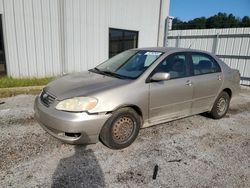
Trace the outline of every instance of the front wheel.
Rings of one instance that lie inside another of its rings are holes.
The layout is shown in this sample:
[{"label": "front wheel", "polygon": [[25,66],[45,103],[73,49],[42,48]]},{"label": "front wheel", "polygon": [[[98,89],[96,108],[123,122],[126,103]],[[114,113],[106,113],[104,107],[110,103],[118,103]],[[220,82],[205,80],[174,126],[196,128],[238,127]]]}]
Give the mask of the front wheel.
[{"label": "front wheel", "polygon": [[223,91],[218,97],[215,102],[213,107],[210,113],[211,117],[215,119],[219,119],[223,117],[227,112],[229,108],[230,102],[230,97],[227,92],[225,92]]},{"label": "front wheel", "polygon": [[122,149],[129,146],[136,138],[139,132],[140,127],[141,123],[141,117],[131,108],[123,108],[114,112],[113,114],[108,120],[103,127],[100,134],[100,138],[103,143],[108,147],[112,149]]}]

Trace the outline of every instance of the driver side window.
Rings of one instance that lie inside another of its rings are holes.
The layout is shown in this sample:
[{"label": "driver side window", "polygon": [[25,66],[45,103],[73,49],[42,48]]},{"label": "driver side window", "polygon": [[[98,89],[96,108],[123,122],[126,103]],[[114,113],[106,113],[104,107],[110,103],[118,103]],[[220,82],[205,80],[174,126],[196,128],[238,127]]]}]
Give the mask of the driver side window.
[{"label": "driver side window", "polygon": [[154,73],[162,72],[169,73],[170,75],[170,79],[173,79],[186,77],[190,76],[190,71],[187,56],[185,53],[177,53],[179,54],[174,54],[170,55],[167,57],[155,68]]}]

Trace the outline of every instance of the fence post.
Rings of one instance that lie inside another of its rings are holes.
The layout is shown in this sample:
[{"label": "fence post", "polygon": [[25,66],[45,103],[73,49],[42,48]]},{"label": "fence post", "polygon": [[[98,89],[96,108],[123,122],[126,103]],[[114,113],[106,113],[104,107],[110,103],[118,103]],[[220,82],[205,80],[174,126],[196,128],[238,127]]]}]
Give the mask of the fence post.
[{"label": "fence post", "polygon": [[218,45],[219,37],[219,33],[217,33],[215,39],[214,37],[213,44],[212,53],[216,54],[217,53]]},{"label": "fence post", "polygon": [[168,20],[166,17],[165,21],[165,25],[164,32],[165,30],[164,38],[164,42],[163,46],[166,47],[168,46],[168,37],[169,31]]},{"label": "fence post", "polygon": [[176,42],[176,47],[178,48],[180,44],[180,34],[178,34]]}]

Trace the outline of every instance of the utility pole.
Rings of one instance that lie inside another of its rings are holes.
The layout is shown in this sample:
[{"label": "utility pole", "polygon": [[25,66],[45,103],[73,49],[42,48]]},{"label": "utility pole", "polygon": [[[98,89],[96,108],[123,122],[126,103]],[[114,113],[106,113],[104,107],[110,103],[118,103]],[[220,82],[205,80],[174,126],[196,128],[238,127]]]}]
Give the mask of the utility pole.
[{"label": "utility pole", "polygon": [[170,30],[172,30],[172,22],[174,18],[175,17],[169,16],[165,19],[164,37],[164,47],[167,47],[168,45],[168,35]]}]

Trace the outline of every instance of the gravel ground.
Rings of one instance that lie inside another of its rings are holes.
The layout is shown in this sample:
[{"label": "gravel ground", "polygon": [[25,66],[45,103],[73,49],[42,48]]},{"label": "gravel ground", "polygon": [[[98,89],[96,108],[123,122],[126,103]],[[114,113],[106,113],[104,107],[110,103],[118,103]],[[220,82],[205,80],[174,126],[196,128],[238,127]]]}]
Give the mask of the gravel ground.
[{"label": "gravel ground", "polygon": [[[56,140],[42,130],[33,117],[33,106],[34,96],[28,95],[21,95],[14,97],[2,99],[5,103],[0,105],[0,183],[1,187],[117,187],[238,187],[250,187],[250,89],[242,89],[241,94],[233,100],[229,111],[225,118],[218,120],[213,120],[201,115],[194,116],[152,127],[141,130],[137,140],[128,148],[117,151],[111,150],[99,143],[93,145],[83,146],[68,145]],[[157,179],[152,179],[153,171],[156,163],[159,167]]]}]

